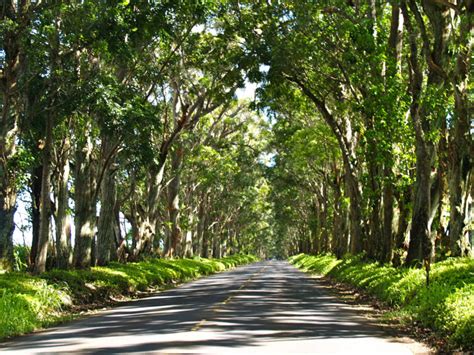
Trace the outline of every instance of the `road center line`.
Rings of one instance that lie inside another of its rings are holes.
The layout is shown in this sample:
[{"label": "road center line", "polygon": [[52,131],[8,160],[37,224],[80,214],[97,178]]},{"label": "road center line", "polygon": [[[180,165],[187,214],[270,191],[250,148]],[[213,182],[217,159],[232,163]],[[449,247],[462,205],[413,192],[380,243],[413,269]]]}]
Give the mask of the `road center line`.
[{"label": "road center line", "polygon": [[191,331],[195,331],[200,330],[198,329],[203,326],[206,321],[206,319],[203,319],[191,329]]},{"label": "road center line", "polygon": [[[232,299],[235,295],[236,294],[228,296],[224,301],[223,301],[214,305],[211,309],[212,312],[220,312],[223,305],[227,305]],[[250,276],[234,293],[236,293],[240,290],[244,289],[253,278],[258,275],[262,273],[267,267],[268,266],[265,266]],[[201,321],[194,326],[191,330],[192,331],[198,331],[207,321],[206,319],[202,319]]]}]

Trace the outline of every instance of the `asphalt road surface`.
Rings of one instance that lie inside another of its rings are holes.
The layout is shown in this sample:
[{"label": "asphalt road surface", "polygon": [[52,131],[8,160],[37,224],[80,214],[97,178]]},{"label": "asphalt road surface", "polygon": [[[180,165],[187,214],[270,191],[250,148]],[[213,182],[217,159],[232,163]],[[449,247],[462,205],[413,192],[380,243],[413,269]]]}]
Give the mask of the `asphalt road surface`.
[{"label": "asphalt road surface", "polygon": [[320,281],[305,274],[283,261],[265,261],[242,267],[198,280],[144,299],[133,301],[116,308],[36,334],[17,338],[7,343],[0,344],[0,353],[82,353],[95,354],[128,353],[282,353],[399,354],[428,353],[428,349],[408,338],[395,337],[366,317],[359,308],[345,304],[332,295]]}]

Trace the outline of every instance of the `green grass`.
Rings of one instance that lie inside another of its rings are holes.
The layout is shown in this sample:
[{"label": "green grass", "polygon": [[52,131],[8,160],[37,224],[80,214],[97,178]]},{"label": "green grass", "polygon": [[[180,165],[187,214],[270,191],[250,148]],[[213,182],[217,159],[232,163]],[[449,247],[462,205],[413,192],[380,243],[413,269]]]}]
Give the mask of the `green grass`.
[{"label": "green grass", "polygon": [[411,268],[397,268],[377,263],[370,263],[362,261],[360,257],[349,257],[339,260],[331,255],[324,255],[314,256],[302,254],[290,258],[290,262],[304,270],[330,277],[338,281],[343,282],[364,290],[397,309],[393,314],[394,318],[402,316],[405,320],[421,322],[423,325],[436,331],[439,335],[447,338],[449,345],[453,348],[461,348],[468,350],[474,348],[474,260],[466,258],[452,258],[432,265],[430,286],[426,288],[425,279],[425,274],[423,270]]},{"label": "green grass", "polygon": [[118,263],[112,263],[106,267],[95,267],[88,270],[52,270],[37,277],[25,273],[15,272],[0,274],[0,339],[27,333],[58,322],[69,316],[73,305],[85,305],[104,302],[112,297],[130,296],[140,291],[146,291],[168,286],[207,275],[240,265],[256,261],[256,257],[244,255],[237,255],[219,259],[176,259],[172,260],[160,259],[150,259],[137,263],[122,264]]}]

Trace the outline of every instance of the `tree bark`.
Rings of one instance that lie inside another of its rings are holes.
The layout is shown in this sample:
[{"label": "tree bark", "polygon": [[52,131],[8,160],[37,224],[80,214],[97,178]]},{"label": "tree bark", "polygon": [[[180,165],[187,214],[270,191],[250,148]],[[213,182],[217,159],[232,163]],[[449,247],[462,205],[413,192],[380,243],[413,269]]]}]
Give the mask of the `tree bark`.
[{"label": "tree bark", "polygon": [[207,198],[206,193],[201,193],[199,201],[198,214],[197,218],[198,218],[196,229],[196,234],[193,243],[194,255],[202,255],[203,249],[203,237],[206,221],[205,223],[206,215],[206,206],[205,202]]},{"label": "tree bark", "polygon": [[383,199],[383,245],[382,256],[381,260],[388,263],[392,260],[393,254],[393,245],[394,241],[393,232],[394,204],[394,189],[392,180],[392,175],[391,164],[386,163],[384,167],[384,176]]},{"label": "tree bark", "polygon": [[362,205],[361,200],[362,200],[357,179],[350,171],[346,170],[346,174],[345,176],[347,188],[347,195],[350,200],[350,252],[354,255],[358,254],[363,251],[363,245],[362,218],[362,213],[361,209]]},{"label": "tree bark", "polygon": [[108,137],[103,137],[102,143],[101,156],[103,175],[100,187],[100,212],[98,221],[97,244],[97,265],[102,266],[107,265],[114,256],[116,247],[116,206],[117,202],[116,187],[114,164],[114,158],[110,157],[115,154],[113,151],[117,144]]},{"label": "tree bark", "polygon": [[14,221],[14,215],[16,211],[16,193],[10,188],[5,188],[0,197],[0,267],[7,270],[11,269],[13,265],[13,234],[15,226]]},{"label": "tree bark", "polygon": [[168,207],[170,222],[171,223],[169,247],[165,254],[169,257],[178,256],[182,256],[182,250],[180,250],[182,235],[182,231],[179,224],[180,211],[179,198],[181,179],[181,169],[183,154],[183,147],[179,141],[172,153],[171,170],[172,178],[168,186]]},{"label": "tree bark", "polygon": [[472,103],[469,97],[469,75],[472,71],[471,61],[474,31],[473,20],[474,16],[472,8],[474,6],[471,1],[471,9],[468,9],[469,4],[464,4],[465,8],[463,13],[460,17],[460,48],[456,60],[456,66],[450,81],[454,92],[455,103],[454,110],[454,123],[450,129],[448,174],[450,198],[450,216],[449,231],[451,256],[463,256],[470,253],[471,247],[468,234],[473,231],[464,231],[464,227],[473,223],[473,216],[468,211],[468,201],[472,199],[468,177],[474,170],[474,159],[469,151],[469,147],[474,145],[469,133],[472,116],[469,111]]},{"label": "tree bark", "polygon": [[193,253],[193,245],[194,235],[193,230],[194,218],[195,218],[193,209],[191,210],[189,215],[188,226],[185,236],[183,248],[183,256],[187,258],[192,258],[194,254]]},{"label": "tree bark", "polygon": [[319,217],[320,213],[320,209],[319,202],[318,198],[314,198],[311,205],[311,213],[312,217],[311,228],[311,253],[316,254],[320,253],[319,252],[319,242],[320,236],[321,222]]},{"label": "tree bark", "polygon": [[347,243],[346,234],[344,230],[344,213],[342,200],[341,181],[341,176],[339,176],[336,169],[333,186],[334,196],[334,205],[333,228],[334,250],[335,254],[338,258],[342,258],[347,251]]},{"label": "tree bark", "polygon": [[[430,136],[431,131],[434,127],[430,116],[441,115],[440,119],[446,119],[444,110],[433,112],[427,99],[422,97],[423,89],[431,95],[445,90],[443,76],[438,69],[443,67],[447,31],[447,12],[433,12],[430,4],[423,2],[424,8],[433,25],[433,45],[430,49],[430,42],[427,36],[424,21],[419,11],[417,2],[413,0],[402,1],[401,5],[410,42],[410,89],[412,97],[412,102],[410,108],[410,113],[413,123],[416,140],[416,173],[415,196],[409,247],[406,263],[411,264],[424,262],[428,271],[433,253],[433,243],[430,230],[431,200],[431,174],[435,153],[435,148]],[[428,72],[426,88],[423,87],[424,73],[419,61],[418,48],[418,36],[422,39],[423,51],[428,67]],[[412,17],[408,11],[408,6],[418,27],[418,32],[413,28]]]},{"label": "tree bark", "polygon": [[327,185],[324,180],[321,189],[321,198],[320,202],[322,206],[322,216],[321,216],[323,223],[324,227],[322,229],[322,233],[320,240],[321,244],[320,245],[320,250],[325,253],[329,252],[329,234],[331,229],[329,219],[329,208],[328,204],[329,198],[327,189]]},{"label": "tree bark", "polygon": [[209,227],[209,220],[208,215],[206,212],[204,215],[202,228],[202,249],[201,256],[205,258],[209,258],[209,230],[208,225]]},{"label": "tree bark", "polygon": [[31,208],[32,230],[32,240],[30,254],[30,270],[33,271],[36,262],[36,258],[38,250],[39,239],[40,225],[40,203],[41,197],[42,175],[43,167],[44,166],[40,165],[32,169],[31,176]]},{"label": "tree bark", "polygon": [[16,211],[16,180],[17,172],[13,160],[16,153],[16,140],[19,129],[21,98],[18,82],[24,72],[25,55],[21,45],[28,27],[30,14],[29,10],[30,4],[29,0],[14,1],[10,0],[5,0],[0,9],[0,21],[5,22],[10,21],[15,25],[8,26],[3,35],[4,42],[2,46],[4,53],[4,62],[0,77],[2,101],[0,123],[0,268],[11,269],[13,265],[13,234],[15,226],[14,221],[14,215]]},{"label": "tree bark", "polygon": [[[142,253],[152,251],[153,241],[158,223],[158,217],[159,199],[163,186],[164,172],[167,153],[161,156],[158,164],[151,167],[147,177],[147,199],[145,208],[140,219],[140,226],[137,230],[135,237],[133,252],[133,259],[137,260]],[[138,213],[137,208],[134,212]]]},{"label": "tree bark", "polygon": [[212,242],[212,257],[215,258],[220,258],[221,256],[221,237],[219,233],[213,233]]},{"label": "tree bark", "polygon": [[410,232],[410,240],[406,262],[408,264],[421,263],[427,257],[431,255],[432,242],[431,241],[431,235],[429,227],[429,223],[431,208],[431,169],[433,149],[430,145],[418,139],[416,146],[416,172],[415,197],[413,211],[412,224]]},{"label": "tree bark", "polygon": [[96,203],[95,199],[96,175],[92,154],[93,145],[90,137],[87,137],[85,142],[78,144],[76,152],[75,167],[75,192],[74,196],[75,204],[75,235],[74,258],[74,266],[78,268],[86,268],[90,266],[92,261],[91,257],[92,247],[92,241],[95,235],[96,221]]},{"label": "tree bark", "polygon": [[369,153],[368,161],[367,165],[369,170],[370,192],[369,202],[370,206],[370,218],[368,222],[369,229],[367,237],[367,246],[364,248],[367,252],[367,256],[371,259],[375,259],[379,260],[381,245],[383,242],[382,234],[383,230],[383,222],[380,217],[381,217],[380,212],[382,211],[381,204],[381,190],[379,181],[377,180],[380,175],[380,170],[378,164],[376,163],[375,150],[375,144],[368,148],[375,154]]},{"label": "tree bark", "polygon": [[50,237],[50,224],[52,212],[51,209],[51,202],[50,198],[51,188],[52,153],[53,137],[53,118],[51,114],[47,118],[45,140],[43,152],[41,188],[40,209],[40,224],[38,240],[38,250],[33,271],[38,274],[46,271],[46,262],[48,250],[48,246]]},{"label": "tree bark", "polygon": [[70,145],[69,138],[65,138],[63,142],[63,146],[61,150],[60,155],[57,160],[58,168],[58,174],[56,186],[56,212],[54,216],[55,218],[56,232],[56,267],[60,269],[67,269],[71,264],[72,251],[71,248],[71,220],[68,212],[69,202],[69,191],[68,186],[70,171],[69,163]]}]

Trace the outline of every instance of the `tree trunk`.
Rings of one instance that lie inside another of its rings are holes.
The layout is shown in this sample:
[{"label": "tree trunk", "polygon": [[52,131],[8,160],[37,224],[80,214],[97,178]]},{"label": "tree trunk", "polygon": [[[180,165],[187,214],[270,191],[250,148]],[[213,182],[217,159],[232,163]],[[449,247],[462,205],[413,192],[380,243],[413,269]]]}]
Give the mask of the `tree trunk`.
[{"label": "tree trunk", "polygon": [[97,265],[96,263],[97,261],[97,238],[95,234],[94,233],[91,244],[91,261],[90,266],[93,267]]},{"label": "tree trunk", "polygon": [[311,209],[312,207],[311,216],[312,214],[311,231],[311,253],[314,254],[318,254],[319,252],[319,242],[320,236],[321,222],[319,218],[320,210],[319,202],[317,198],[314,198],[312,202]]},{"label": "tree trunk", "polygon": [[172,178],[168,186],[168,208],[171,226],[170,229],[170,236],[169,247],[166,253],[167,257],[182,256],[182,252],[180,249],[182,233],[179,223],[180,211],[179,198],[181,179],[181,169],[183,153],[183,149],[180,142],[177,142],[177,145],[172,152],[171,170]]},{"label": "tree trunk", "polygon": [[92,241],[95,235],[96,223],[96,203],[95,199],[96,177],[92,155],[93,148],[91,139],[87,137],[87,141],[78,145],[76,152],[75,167],[75,192],[74,196],[75,204],[75,236],[74,259],[74,265],[78,268],[86,268],[90,266],[92,261],[91,257],[92,247]]},{"label": "tree trunk", "polygon": [[469,242],[467,238],[467,233],[464,233],[464,228],[468,219],[472,216],[466,215],[469,191],[467,188],[468,182],[468,173],[471,168],[468,160],[469,158],[458,153],[461,149],[452,146],[460,144],[454,137],[450,149],[449,175],[450,209],[449,235],[451,256],[464,256],[466,251],[470,249]]},{"label": "tree trunk", "polygon": [[35,268],[36,258],[38,251],[40,224],[40,204],[41,196],[42,178],[43,166],[41,165],[34,168],[31,174],[31,200],[32,202],[31,207],[32,229],[32,240],[30,254],[30,268],[32,272]]},{"label": "tree trunk", "polygon": [[403,19],[400,7],[398,3],[394,1],[392,4],[391,16],[390,33],[388,41],[388,57],[389,59],[388,64],[387,77],[392,78],[397,72],[401,74],[401,65],[402,43],[403,38],[402,34],[403,30]]},{"label": "tree trunk", "polygon": [[220,233],[213,233],[212,242],[212,257],[215,258],[220,258],[221,254],[221,238],[219,234]]},{"label": "tree trunk", "polygon": [[343,218],[344,214],[342,200],[342,194],[340,184],[340,178],[336,174],[335,180],[333,185],[334,197],[334,207],[333,226],[333,230],[334,250],[336,257],[341,258],[347,251],[347,239],[344,237],[346,236],[343,228],[344,224]]},{"label": "tree trunk", "polygon": [[437,213],[438,219],[435,228],[434,234],[435,248],[439,249],[441,255],[445,256],[449,248],[449,236],[447,232],[448,226],[443,217],[448,213],[449,198],[447,178],[448,164],[448,140],[447,121],[443,120],[441,125],[440,134],[440,139],[438,145],[438,166],[439,198],[438,209]]},{"label": "tree trunk", "polygon": [[202,251],[201,256],[205,258],[209,258],[209,227],[208,229],[209,223],[209,217],[207,213],[205,213],[203,221],[202,232]]},{"label": "tree trunk", "polygon": [[326,183],[323,183],[321,191],[321,195],[322,213],[322,218],[324,227],[322,228],[323,234],[321,237],[321,242],[320,249],[325,253],[329,252],[329,234],[330,230],[329,212],[329,208],[328,204],[329,198],[327,190],[327,186]]},{"label": "tree trunk", "polygon": [[15,226],[14,221],[14,215],[16,211],[16,178],[17,172],[13,160],[16,153],[16,139],[19,128],[21,97],[19,90],[19,80],[23,74],[24,70],[25,54],[21,47],[29,21],[30,11],[29,12],[30,1],[24,0],[18,2],[7,0],[2,3],[0,10],[0,20],[4,23],[11,21],[11,25],[6,27],[2,37],[3,41],[2,48],[4,57],[1,74],[1,94],[2,98],[0,124],[0,254],[0,268],[11,269],[13,265],[13,234]]},{"label": "tree trunk", "polygon": [[383,199],[383,245],[382,256],[381,260],[388,263],[392,260],[393,254],[393,229],[392,231],[394,212],[394,192],[393,183],[391,179],[392,175],[391,165],[387,163],[384,167],[384,176]]},{"label": "tree trunk", "polygon": [[220,255],[221,258],[223,258],[227,256],[228,254],[228,241],[230,236],[229,231],[230,230],[226,229],[227,232],[222,234],[221,235]]},{"label": "tree trunk", "polygon": [[156,227],[158,224],[158,210],[160,201],[159,200],[163,186],[164,173],[166,158],[166,156],[161,156],[158,164],[151,167],[150,171],[147,177],[147,198],[146,207],[140,222],[140,228],[137,229],[138,233],[135,237],[133,252],[133,259],[137,260],[143,252],[151,252],[154,241]]},{"label": "tree trunk", "polygon": [[412,222],[410,233],[410,240],[406,262],[408,264],[420,264],[431,252],[432,245],[431,240],[431,235],[429,227],[429,223],[431,208],[431,165],[433,154],[433,148],[428,144],[418,139],[416,146],[416,172],[415,195]]},{"label": "tree trunk", "polygon": [[52,212],[51,209],[51,202],[50,198],[51,188],[52,153],[53,137],[53,118],[50,113],[47,119],[46,128],[45,142],[43,150],[43,165],[41,185],[40,212],[40,225],[38,243],[38,250],[33,271],[36,273],[41,273],[46,271],[46,264],[50,234],[50,224]]},{"label": "tree trunk", "polygon": [[361,253],[363,250],[363,245],[362,218],[362,207],[359,186],[358,182],[356,178],[351,172],[346,170],[346,174],[347,194],[350,200],[350,251],[353,255]]},{"label": "tree trunk", "polygon": [[318,209],[319,215],[318,213],[319,227],[319,234],[317,240],[317,247],[318,253],[323,253],[325,252],[324,247],[324,240],[326,232],[327,226],[327,216],[326,205],[324,202],[324,198],[320,191],[319,193],[318,191]]},{"label": "tree trunk", "polygon": [[[419,264],[423,261],[428,271],[433,251],[430,228],[431,200],[431,171],[435,153],[434,146],[429,135],[434,127],[431,121],[433,115],[442,115],[441,119],[445,119],[445,112],[432,112],[429,101],[421,95],[427,90],[431,95],[443,89],[443,80],[430,64],[426,86],[424,88],[424,71],[419,61],[418,40],[421,34],[423,42],[423,51],[426,57],[440,65],[445,46],[444,39],[444,20],[440,19],[442,25],[434,27],[434,50],[430,53],[429,42],[425,37],[423,31],[424,27],[423,20],[419,15],[418,4],[412,0],[401,2],[401,8],[404,16],[406,28],[409,35],[410,49],[409,63],[410,67],[410,92],[412,99],[410,106],[410,114],[413,124],[416,140],[416,171],[415,194],[410,239],[406,264]],[[413,19],[420,28],[419,32],[414,29]],[[413,15],[409,14],[407,3]]]},{"label": "tree trunk", "polygon": [[193,231],[194,215],[194,211],[190,211],[190,213],[188,223],[188,228],[186,232],[185,237],[183,248],[184,252],[183,251],[183,256],[187,258],[192,258],[193,256],[193,239],[194,235]]},{"label": "tree trunk", "polygon": [[110,156],[115,155],[114,150],[116,143],[107,137],[103,137],[102,144],[102,164],[103,174],[100,187],[100,213],[98,221],[97,244],[97,265],[102,266],[107,265],[113,256],[116,244],[116,214],[115,216],[117,200],[114,164],[114,158]]},{"label": "tree trunk", "polygon": [[[369,196],[370,210],[369,229],[367,237],[367,244],[365,248],[368,258],[380,260],[380,250],[383,242],[382,233],[383,224],[380,217],[381,207],[381,200],[380,185],[377,180],[380,174],[380,170],[376,161],[376,157],[373,156],[368,159],[368,163],[370,187],[370,198]],[[375,145],[372,145],[372,151],[375,156]]]},{"label": "tree trunk", "polygon": [[97,264],[101,266],[107,265],[115,256],[113,255],[115,250],[116,240],[116,218],[115,214],[116,194],[115,178],[110,169],[107,169],[102,180],[101,185],[100,200],[101,204],[100,213],[98,221],[97,244]]},{"label": "tree trunk", "polygon": [[[5,188],[0,197],[0,267],[7,270],[11,269],[13,265],[13,234],[15,226],[14,221],[14,216],[16,209],[16,191],[10,188]],[[8,185],[8,181],[7,183],[4,185]]]},{"label": "tree trunk", "polygon": [[464,231],[465,225],[472,225],[474,217],[468,211],[468,201],[473,199],[469,186],[468,176],[474,169],[474,159],[469,151],[469,146],[474,146],[469,136],[470,125],[472,124],[472,115],[470,115],[470,107],[472,103],[469,97],[469,75],[472,71],[471,64],[472,49],[473,43],[472,39],[474,35],[472,3],[471,1],[471,10],[467,9],[461,21],[460,28],[460,37],[462,41],[462,46],[456,59],[456,65],[454,73],[451,79],[455,100],[454,115],[454,123],[451,129],[449,145],[449,164],[448,173],[450,197],[450,216],[449,231],[451,256],[463,256],[470,252],[471,247],[468,234],[473,231]]},{"label": "tree trunk", "polygon": [[115,229],[115,244],[110,247],[112,247],[111,254],[111,261],[126,262],[128,254],[128,250],[127,246],[126,241],[122,233],[120,226],[120,203],[117,203],[115,207],[114,217],[116,222],[114,227]]},{"label": "tree trunk", "polygon": [[196,234],[193,243],[194,255],[202,255],[203,249],[203,237],[205,225],[206,213],[206,206],[205,201],[207,197],[206,197],[205,193],[201,193],[199,201],[198,214],[197,218],[198,218],[196,229]]},{"label": "tree trunk", "polygon": [[63,143],[63,146],[60,157],[58,157],[58,162],[59,172],[56,187],[56,193],[57,197],[56,204],[55,222],[56,226],[56,260],[57,262],[56,267],[60,269],[67,269],[71,264],[71,221],[68,212],[68,203],[69,199],[68,184],[70,172],[68,155],[69,157],[70,145],[69,138],[66,138]]}]

